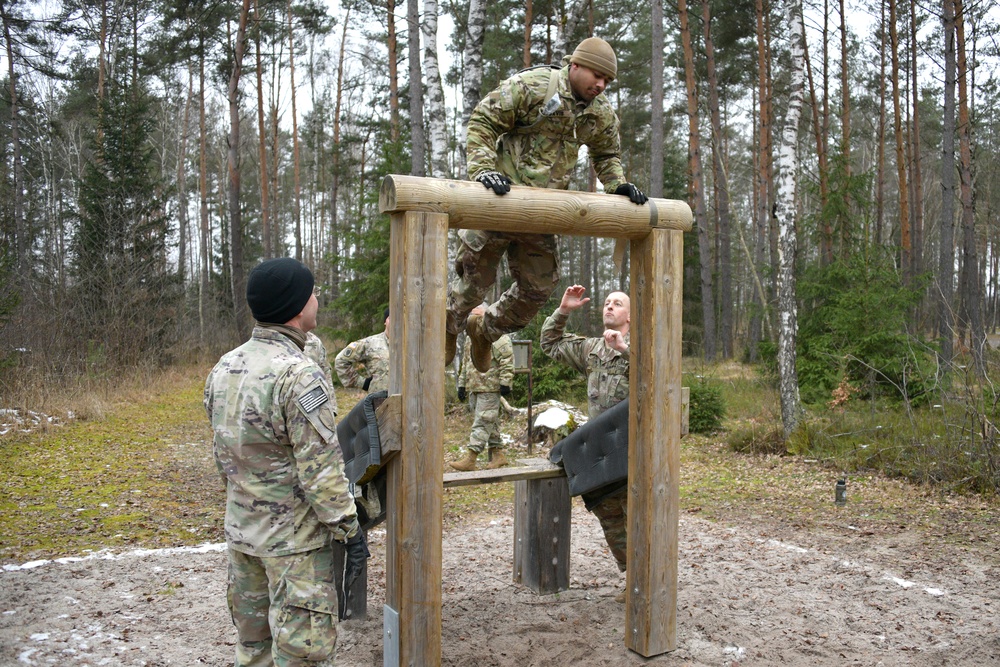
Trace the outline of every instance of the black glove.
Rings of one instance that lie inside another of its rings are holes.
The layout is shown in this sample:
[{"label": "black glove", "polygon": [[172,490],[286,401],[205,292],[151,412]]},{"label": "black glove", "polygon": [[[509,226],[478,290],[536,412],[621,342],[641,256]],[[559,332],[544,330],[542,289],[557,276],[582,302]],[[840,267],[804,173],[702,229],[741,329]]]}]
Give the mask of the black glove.
[{"label": "black glove", "polygon": [[630,201],[638,205],[641,205],[647,202],[648,197],[633,184],[629,183],[624,183],[615,190],[615,194],[629,197]]},{"label": "black glove", "polygon": [[466,400],[467,396],[466,388],[464,386],[460,386],[457,390],[458,394],[458,399],[463,402]]},{"label": "black glove", "polygon": [[501,396],[505,397],[510,395],[511,393],[511,389],[509,386],[505,385],[500,385],[500,392]]},{"label": "black glove", "polygon": [[483,184],[486,188],[491,188],[498,195],[504,195],[510,191],[511,179],[496,171],[488,171],[479,175],[476,180]]},{"label": "black glove", "polygon": [[373,378],[369,377],[364,380],[363,387],[362,387],[364,391],[368,390]]},{"label": "black glove", "polygon": [[359,529],[355,536],[349,539],[345,545],[346,554],[345,561],[345,569],[343,587],[345,591],[349,591],[360,575],[370,554],[365,539],[363,531]]}]

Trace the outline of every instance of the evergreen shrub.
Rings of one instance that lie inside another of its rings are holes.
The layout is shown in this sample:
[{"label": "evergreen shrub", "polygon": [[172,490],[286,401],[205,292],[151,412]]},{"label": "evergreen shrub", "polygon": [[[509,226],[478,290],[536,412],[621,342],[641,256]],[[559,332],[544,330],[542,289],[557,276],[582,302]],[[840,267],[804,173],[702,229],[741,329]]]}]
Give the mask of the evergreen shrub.
[{"label": "evergreen shrub", "polygon": [[688,384],[690,391],[689,414],[689,431],[693,433],[707,433],[719,430],[726,412],[721,387],[718,383],[710,382],[704,378],[698,377],[695,382]]}]

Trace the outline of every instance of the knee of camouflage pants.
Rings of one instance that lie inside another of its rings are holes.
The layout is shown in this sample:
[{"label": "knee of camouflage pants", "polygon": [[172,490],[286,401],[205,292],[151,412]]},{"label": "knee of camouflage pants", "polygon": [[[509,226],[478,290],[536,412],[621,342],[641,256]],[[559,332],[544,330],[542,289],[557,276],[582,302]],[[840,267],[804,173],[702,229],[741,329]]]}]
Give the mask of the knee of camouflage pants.
[{"label": "knee of camouflage pants", "polygon": [[606,541],[621,572],[626,571],[627,558],[627,486],[600,501],[590,510],[598,517],[604,533]]},{"label": "knee of camouflage pants", "polygon": [[235,651],[236,655],[235,662],[236,667],[255,667],[273,664],[272,655],[272,642],[268,616],[270,601],[268,581],[266,571],[259,559],[230,549],[228,553],[229,559],[227,595],[227,603],[238,638]]}]

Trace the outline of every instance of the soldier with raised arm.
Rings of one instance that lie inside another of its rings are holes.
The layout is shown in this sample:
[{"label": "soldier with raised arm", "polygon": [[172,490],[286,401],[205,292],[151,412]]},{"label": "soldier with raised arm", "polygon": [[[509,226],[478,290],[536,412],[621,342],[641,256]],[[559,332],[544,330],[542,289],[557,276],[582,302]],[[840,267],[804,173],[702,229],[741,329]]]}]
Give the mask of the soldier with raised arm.
[{"label": "soldier with raised arm", "polygon": [[[594,419],[629,396],[629,351],[630,297],[622,292],[612,292],[605,299],[602,317],[605,330],[601,337],[588,337],[564,332],[569,315],[591,300],[584,296],[585,288],[578,284],[567,288],[558,308],[543,324],[540,343],[543,351],[551,357],[576,369],[587,376],[589,418]],[[621,572],[626,570],[627,526],[627,487],[624,481],[582,496],[586,507],[599,518],[608,545]],[[615,599],[624,603],[625,596],[623,590]]]}]

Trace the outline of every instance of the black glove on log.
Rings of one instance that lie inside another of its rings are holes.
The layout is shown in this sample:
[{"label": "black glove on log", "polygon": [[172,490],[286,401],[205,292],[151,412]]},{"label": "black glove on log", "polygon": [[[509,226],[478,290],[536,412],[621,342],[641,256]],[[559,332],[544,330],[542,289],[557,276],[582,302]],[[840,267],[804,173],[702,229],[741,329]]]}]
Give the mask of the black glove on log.
[{"label": "black glove on log", "polygon": [[510,395],[511,393],[511,389],[509,386],[505,385],[501,385],[500,388],[500,394],[505,397]]},{"label": "black glove on log", "polygon": [[458,390],[458,399],[463,402],[466,400],[467,396],[466,388],[463,386],[459,386],[457,392]]},{"label": "black glove on log", "polygon": [[647,202],[648,197],[632,183],[624,183],[615,190],[615,194],[629,197],[630,201],[638,205],[641,205]]},{"label": "black glove on log", "polygon": [[368,390],[372,380],[372,377],[367,377],[369,378],[366,378],[363,384],[363,390],[366,391]]},{"label": "black glove on log", "polygon": [[346,554],[345,559],[344,590],[349,591],[354,583],[360,575],[370,554],[365,539],[363,531],[359,530],[354,537],[348,539],[345,545]]},{"label": "black glove on log", "polygon": [[476,180],[483,184],[486,188],[491,188],[498,195],[504,195],[510,191],[511,179],[496,171],[488,171],[479,175]]}]

